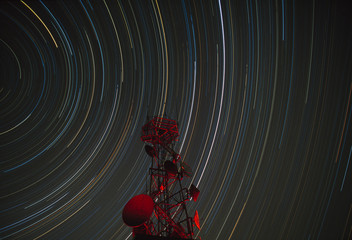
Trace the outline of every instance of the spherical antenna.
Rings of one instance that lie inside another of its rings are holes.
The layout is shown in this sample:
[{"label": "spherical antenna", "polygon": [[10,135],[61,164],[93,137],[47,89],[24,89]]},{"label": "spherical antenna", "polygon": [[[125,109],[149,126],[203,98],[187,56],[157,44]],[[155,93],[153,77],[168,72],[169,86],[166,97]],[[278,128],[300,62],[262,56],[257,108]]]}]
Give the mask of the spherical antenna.
[{"label": "spherical antenna", "polygon": [[156,152],[154,148],[153,147],[149,145],[145,145],[145,150],[148,155],[153,158],[155,155],[156,157]]},{"label": "spherical antenna", "polygon": [[189,191],[190,195],[193,199],[196,203],[198,197],[200,193],[200,192],[199,188],[198,190],[196,186],[192,184],[190,187]]},{"label": "spherical antenna", "polygon": [[169,175],[171,176],[175,176],[178,172],[177,166],[172,162],[172,161],[168,160],[164,162],[164,168]]},{"label": "spherical antenna", "polygon": [[123,210],[122,217],[125,224],[131,227],[137,227],[141,225],[149,219],[152,214],[154,206],[154,203],[152,198],[148,195],[144,194],[140,194],[140,195],[135,196],[128,201]]}]

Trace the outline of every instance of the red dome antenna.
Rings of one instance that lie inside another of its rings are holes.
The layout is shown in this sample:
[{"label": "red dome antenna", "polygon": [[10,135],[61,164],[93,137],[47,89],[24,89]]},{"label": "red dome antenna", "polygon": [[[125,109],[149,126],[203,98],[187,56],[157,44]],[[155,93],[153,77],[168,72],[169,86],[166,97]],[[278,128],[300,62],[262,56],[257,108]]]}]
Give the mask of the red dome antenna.
[{"label": "red dome antenna", "polygon": [[123,210],[122,217],[125,224],[131,227],[138,227],[145,223],[150,217],[151,216],[153,211],[154,205],[153,199],[148,195],[144,194],[141,194],[134,197],[128,201]]}]

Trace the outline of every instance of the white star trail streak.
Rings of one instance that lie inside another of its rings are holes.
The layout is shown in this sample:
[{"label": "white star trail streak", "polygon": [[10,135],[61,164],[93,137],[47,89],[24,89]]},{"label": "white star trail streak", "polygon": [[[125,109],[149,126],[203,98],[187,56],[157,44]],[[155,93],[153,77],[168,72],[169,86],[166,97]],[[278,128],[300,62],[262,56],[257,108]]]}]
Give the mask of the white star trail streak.
[{"label": "white star trail streak", "polygon": [[196,184],[197,188],[203,176],[205,170],[208,164],[209,158],[212,151],[212,150],[218,129],[220,119],[222,110],[223,96],[224,92],[225,72],[225,41],[224,32],[223,21],[221,5],[220,0],[219,0],[218,4],[219,4],[220,17],[221,23],[222,36],[223,56],[223,72],[222,79],[221,94],[220,101],[218,118],[216,124],[215,130],[215,134],[213,137],[212,144],[211,142],[209,153],[205,163],[205,165],[198,181]]}]

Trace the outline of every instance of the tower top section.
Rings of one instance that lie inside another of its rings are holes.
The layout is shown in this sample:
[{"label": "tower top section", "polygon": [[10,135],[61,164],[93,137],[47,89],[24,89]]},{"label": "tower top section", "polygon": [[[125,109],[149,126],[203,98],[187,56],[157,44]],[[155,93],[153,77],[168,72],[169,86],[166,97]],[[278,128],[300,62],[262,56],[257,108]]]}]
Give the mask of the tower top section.
[{"label": "tower top section", "polygon": [[159,117],[155,117],[152,119],[146,124],[142,127],[142,132],[141,139],[142,141],[150,143],[154,145],[168,145],[174,141],[177,141],[179,136],[178,127],[177,122],[174,120]]}]

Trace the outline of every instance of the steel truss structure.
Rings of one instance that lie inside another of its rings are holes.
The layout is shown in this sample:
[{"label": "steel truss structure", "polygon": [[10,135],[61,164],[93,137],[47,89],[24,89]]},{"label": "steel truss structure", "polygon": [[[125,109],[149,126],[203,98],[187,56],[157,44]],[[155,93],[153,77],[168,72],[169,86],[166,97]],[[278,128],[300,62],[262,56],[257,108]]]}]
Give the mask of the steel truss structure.
[{"label": "steel truss structure", "polygon": [[183,177],[183,172],[180,166],[180,156],[173,148],[174,144],[178,139],[179,135],[177,122],[173,120],[159,117],[155,117],[142,127],[142,133],[141,140],[149,144],[145,146],[147,152],[153,159],[152,165],[149,171],[149,176],[148,193],[154,201],[154,208],[153,217],[142,227],[147,235],[151,235],[163,237],[171,237],[183,239],[193,239],[193,218],[189,216],[186,206],[186,202],[191,199],[190,191],[182,186],[181,182]]}]

